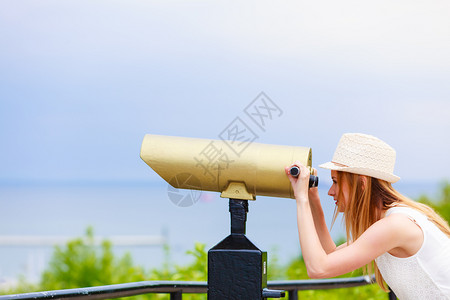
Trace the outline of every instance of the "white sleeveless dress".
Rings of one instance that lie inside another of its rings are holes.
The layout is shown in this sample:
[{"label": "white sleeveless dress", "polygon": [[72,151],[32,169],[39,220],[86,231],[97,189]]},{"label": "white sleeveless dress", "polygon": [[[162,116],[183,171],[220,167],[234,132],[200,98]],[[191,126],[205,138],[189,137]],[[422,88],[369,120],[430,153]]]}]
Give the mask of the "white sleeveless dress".
[{"label": "white sleeveless dress", "polygon": [[386,213],[387,216],[393,213],[401,213],[406,215],[420,226],[423,232],[424,236],[423,244],[417,253],[409,257],[403,258],[395,257],[387,252],[375,259],[378,267],[385,281],[394,292],[399,299],[445,299],[450,300],[450,239],[431,222],[425,215],[414,209],[406,207],[395,207],[389,209]]}]

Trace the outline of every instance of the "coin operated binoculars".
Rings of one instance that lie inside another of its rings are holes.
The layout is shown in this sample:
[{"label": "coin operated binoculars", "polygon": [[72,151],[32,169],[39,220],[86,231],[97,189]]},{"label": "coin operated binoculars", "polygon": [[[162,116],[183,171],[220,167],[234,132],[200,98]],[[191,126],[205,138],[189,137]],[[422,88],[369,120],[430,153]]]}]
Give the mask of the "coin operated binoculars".
[{"label": "coin operated binoculars", "polygon": [[[267,252],[259,250],[245,235],[249,200],[256,200],[256,195],[287,198],[295,198],[290,182],[283,169],[297,160],[311,169],[311,149],[306,147],[283,146],[254,143],[248,143],[242,147],[241,141],[213,140],[153,135],[147,134],[143,140],[140,156],[154,171],[175,188],[220,192],[222,198],[229,198],[229,209],[231,220],[231,234],[208,251],[208,300],[282,298],[286,292],[267,289]],[[317,176],[310,175],[310,187],[318,185]],[[294,167],[290,170],[293,176],[299,176],[299,169]],[[243,151],[237,152],[232,147],[238,144]]]}]

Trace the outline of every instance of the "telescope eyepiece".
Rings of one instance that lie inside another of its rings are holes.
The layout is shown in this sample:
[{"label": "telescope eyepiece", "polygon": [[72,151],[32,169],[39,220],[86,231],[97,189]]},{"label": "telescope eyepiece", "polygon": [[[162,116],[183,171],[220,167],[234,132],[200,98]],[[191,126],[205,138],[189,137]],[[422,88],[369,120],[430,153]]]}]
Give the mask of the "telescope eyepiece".
[{"label": "telescope eyepiece", "polygon": [[294,166],[290,168],[290,174],[294,177],[298,177],[300,173],[300,169],[296,166]]},{"label": "telescope eyepiece", "polygon": [[[309,184],[309,188],[316,187],[318,186],[318,182],[319,180],[318,176],[310,175]],[[295,166],[294,166],[290,168],[290,173],[292,176],[297,178],[299,176],[300,172],[300,171],[299,167]]]}]

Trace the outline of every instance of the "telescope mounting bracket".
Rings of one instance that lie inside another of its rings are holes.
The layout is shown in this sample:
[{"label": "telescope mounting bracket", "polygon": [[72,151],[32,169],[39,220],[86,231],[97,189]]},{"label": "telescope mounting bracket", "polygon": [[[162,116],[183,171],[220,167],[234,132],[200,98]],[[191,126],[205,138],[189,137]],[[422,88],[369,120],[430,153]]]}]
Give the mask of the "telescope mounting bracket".
[{"label": "telescope mounting bracket", "polygon": [[221,193],[220,197],[225,198],[235,199],[246,200],[256,200],[256,199],[255,195],[248,192],[245,183],[241,182],[229,182],[227,188]]}]

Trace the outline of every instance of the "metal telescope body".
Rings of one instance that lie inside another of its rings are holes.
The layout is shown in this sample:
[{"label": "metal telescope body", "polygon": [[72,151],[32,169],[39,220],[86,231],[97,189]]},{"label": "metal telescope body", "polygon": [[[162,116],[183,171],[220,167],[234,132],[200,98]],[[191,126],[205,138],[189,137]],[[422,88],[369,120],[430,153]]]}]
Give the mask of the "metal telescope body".
[{"label": "metal telescope body", "polygon": [[[243,147],[240,141],[217,140],[168,136],[148,134],[143,139],[140,156],[150,167],[166,181],[175,188],[186,189],[191,189],[220,192],[221,197],[246,200],[256,200],[256,195],[287,198],[295,198],[290,182],[285,173],[284,167],[298,161],[310,168],[312,163],[311,149],[307,147],[285,146],[249,142]],[[237,145],[244,150],[237,154],[232,148]]]}]

